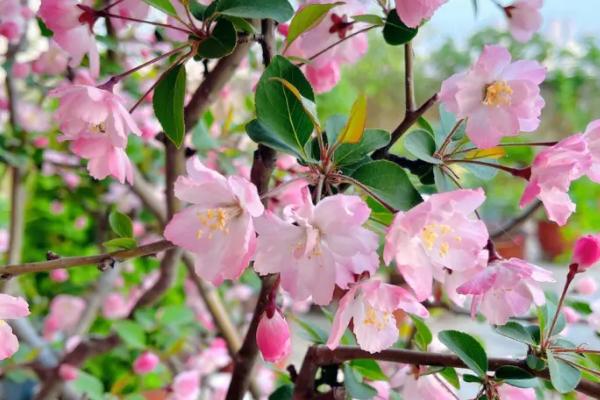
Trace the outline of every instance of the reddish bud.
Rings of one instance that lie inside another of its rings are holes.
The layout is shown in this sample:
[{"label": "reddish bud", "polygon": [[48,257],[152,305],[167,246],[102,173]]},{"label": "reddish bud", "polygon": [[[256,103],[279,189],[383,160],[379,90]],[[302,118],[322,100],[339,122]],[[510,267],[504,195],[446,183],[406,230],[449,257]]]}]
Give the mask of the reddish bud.
[{"label": "reddish bud", "polygon": [[264,312],[259,322],[256,335],[256,339],[258,347],[265,361],[272,362],[277,362],[287,357],[291,350],[291,336],[290,329],[285,319],[279,310],[276,310],[270,319],[266,312]]},{"label": "reddish bud", "polygon": [[600,260],[600,239],[594,235],[586,235],[579,238],[575,244],[573,254],[572,262],[578,265],[578,272],[581,272],[594,264]]}]

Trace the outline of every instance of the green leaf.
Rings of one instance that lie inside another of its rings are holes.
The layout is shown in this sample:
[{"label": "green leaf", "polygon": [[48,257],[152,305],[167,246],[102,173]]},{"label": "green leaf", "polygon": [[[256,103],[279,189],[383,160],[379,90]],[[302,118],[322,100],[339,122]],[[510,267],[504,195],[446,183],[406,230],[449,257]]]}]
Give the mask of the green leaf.
[{"label": "green leaf", "polygon": [[483,379],[478,376],[470,374],[464,374],[463,376],[463,380],[468,383],[481,383],[482,380]]},{"label": "green leaf", "polygon": [[426,351],[433,338],[432,334],[429,328],[425,323],[424,320],[414,315],[410,315],[416,330],[416,333],[414,337],[415,342],[420,350]]},{"label": "green leaf", "polygon": [[231,16],[255,19],[272,19],[280,22],[284,22],[291,18],[294,13],[294,9],[287,0],[254,0],[250,1],[246,0],[218,0],[217,11],[222,14]]},{"label": "green leaf", "polygon": [[526,359],[526,363],[528,367],[534,370],[541,371],[545,369],[546,365],[545,361],[532,354],[529,354]]},{"label": "green leaf", "polygon": [[[557,309],[557,304],[550,299],[547,299],[545,304],[540,308],[540,312],[538,312],[538,318],[540,322],[540,327],[543,327],[545,337],[548,337],[548,331]],[[553,330],[552,336],[555,336],[562,332],[566,326],[566,321],[563,313],[561,312],[558,316],[555,326]]]},{"label": "green leaf", "polygon": [[110,249],[131,249],[136,247],[137,243],[135,239],[126,237],[121,237],[123,238],[117,238],[107,241],[103,242],[104,246]]},{"label": "green leaf", "polygon": [[244,32],[251,34],[256,33],[256,28],[247,20],[243,18],[239,17],[228,16],[224,16],[227,20],[231,21],[235,27],[237,31]]},{"label": "green leaf", "polygon": [[328,333],[321,328],[313,324],[304,321],[298,318],[294,318],[294,320],[299,326],[307,335],[308,339],[312,341],[316,344],[323,344],[327,342],[329,336]]},{"label": "green leaf", "polygon": [[275,133],[259,121],[257,120],[253,120],[247,124],[245,128],[248,135],[254,142],[264,144],[276,150],[293,155],[298,158],[302,158],[303,157],[296,147],[291,146],[287,143],[279,138]]},{"label": "green leaf", "polygon": [[180,304],[181,305],[170,305],[163,307],[159,310],[157,314],[157,318],[158,322],[164,326],[170,326],[170,327],[183,325],[186,324],[194,323],[195,319],[195,315],[193,311],[188,307],[184,305]]},{"label": "green leaf", "polygon": [[237,43],[237,34],[233,23],[227,19],[221,17],[217,22],[209,36],[199,44],[196,57],[201,58],[221,58],[233,52]]},{"label": "green leaf", "polygon": [[178,148],[183,142],[185,134],[184,111],[184,103],[186,80],[186,71],[184,65],[178,65],[164,75],[154,91],[153,100],[153,106],[155,114],[167,136]]},{"label": "green leaf", "polygon": [[320,24],[320,23],[331,9],[341,4],[345,4],[342,2],[334,2],[336,3],[316,4],[308,4],[300,8],[293,17],[290,23],[286,40],[286,49],[302,34],[313,29]]},{"label": "green leaf", "polygon": [[131,219],[126,215],[116,210],[110,213],[109,218],[109,224],[114,233],[121,237],[129,238],[133,237],[133,227]]},{"label": "green leaf", "polygon": [[465,333],[453,330],[447,330],[439,333],[439,339],[449,350],[453,352],[474,372],[481,377],[485,377],[488,367],[488,359],[485,351],[479,342],[471,336]]},{"label": "green leaf", "polygon": [[371,192],[377,196],[376,200],[380,200],[397,210],[408,210],[420,202],[421,198],[419,194],[413,186],[403,169],[394,163],[387,160],[377,160],[366,163],[352,173],[352,177],[367,187]]},{"label": "green leaf", "polygon": [[279,82],[272,79],[274,77],[283,79],[293,85],[304,98],[314,102],[314,94],[310,85],[298,67],[293,64],[282,56],[276,56],[263,74],[257,86],[256,93],[256,110],[257,118],[266,129],[264,133],[276,135],[270,141],[285,143],[287,147],[294,148],[297,153],[305,155],[304,147],[310,138],[313,128],[313,123],[311,119],[306,113],[300,100],[289,90]]},{"label": "green leaf", "polygon": [[82,397],[92,400],[104,400],[104,390],[103,383],[96,377],[81,370],[79,370],[76,378],[70,385],[77,394],[82,395]]},{"label": "green leaf", "polygon": [[551,383],[557,391],[563,394],[571,392],[578,384],[581,378],[581,373],[578,369],[563,361],[555,357],[552,353],[548,352],[547,355],[548,368],[549,370]]},{"label": "green leaf", "polygon": [[385,22],[381,16],[373,14],[365,14],[361,15],[356,15],[351,17],[353,21],[367,23],[376,26],[382,26],[386,23]]},{"label": "green leaf", "polygon": [[400,20],[395,8],[388,13],[383,30],[383,37],[386,42],[391,45],[402,45],[412,40],[418,32],[418,28],[409,28]]},{"label": "green leaf", "polygon": [[446,381],[456,389],[460,389],[460,380],[457,373],[455,369],[451,367],[447,367],[443,369],[439,372],[439,373]]},{"label": "green leaf", "polygon": [[521,368],[514,366],[510,366],[502,366],[495,371],[495,378],[506,383],[516,387],[525,388],[533,387],[537,385],[537,381],[535,377],[529,372]]},{"label": "green leaf", "polygon": [[177,13],[175,9],[171,3],[170,0],[143,0],[152,7],[153,7],[169,15],[177,17]]},{"label": "green leaf", "polygon": [[352,368],[349,364],[344,364],[344,385],[346,389],[348,394],[351,398],[359,400],[366,400],[371,399],[378,393],[375,389],[368,385],[360,381],[355,374]]},{"label": "green leaf", "polygon": [[388,379],[377,362],[371,359],[358,359],[350,362],[350,364],[354,370],[358,372],[365,378],[372,381],[383,381]]},{"label": "green leaf", "polygon": [[114,322],[113,326],[115,330],[119,336],[129,347],[137,349],[144,349],[146,346],[146,337],[145,332],[141,326],[135,322],[127,320],[122,320]]},{"label": "green leaf", "polygon": [[495,329],[497,333],[504,336],[529,345],[535,345],[537,344],[532,337],[529,331],[524,326],[519,323],[515,321],[510,321],[502,326],[497,326]]},{"label": "green leaf", "polygon": [[436,147],[434,139],[430,133],[422,129],[417,129],[408,133],[405,137],[403,142],[406,150],[418,159],[434,164],[443,164],[440,159],[433,157],[434,152],[436,151]]},{"label": "green leaf", "polygon": [[337,166],[342,166],[352,164],[361,160],[376,150],[385,146],[391,141],[391,134],[386,131],[378,129],[366,129],[360,141],[355,144],[341,144],[335,151],[333,159]]},{"label": "green leaf", "polygon": [[285,385],[278,387],[268,398],[268,400],[292,400],[293,394],[293,386],[290,384],[285,384]]},{"label": "green leaf", "polygon": [[440,167],[436,166],[433,169],[435,185],[438,192],[445,192],[454,190],[455,186],[452,181]]},{"label": "green leaf", "polygon": [[394,218],[394,214],[378,202],[371,197],[367,197],[367,204],[371,210],[370,218],[375,221],[388,227],[392,222]]},{"label": "green leaf", "polygon": [[47,26],[41,18],[37,17],[36,16],[37,23],[40,30],[40,32],[43,37],[52,37],[54,34]]},{"label": "green leaf", "polygon": [[293,84],[286,80],[278,77],[272,77],[271,79],[280,83],[295,96],[297,100],[299,100],[306,114],[311,120],[314,127],[320,128],[320,124],[317,115],[317,109],[316,104],[312,101],[303,97],[299,91]]}]

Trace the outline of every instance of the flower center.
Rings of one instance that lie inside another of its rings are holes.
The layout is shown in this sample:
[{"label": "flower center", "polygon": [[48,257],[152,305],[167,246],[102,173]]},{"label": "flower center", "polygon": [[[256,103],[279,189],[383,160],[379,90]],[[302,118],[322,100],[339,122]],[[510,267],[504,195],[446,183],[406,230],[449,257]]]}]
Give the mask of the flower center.
[{"label": "flower center", "polygon": [[486,87],[485,97],[482,103],[489,106],[497,106],[510,105],[513,92],[512,88],[508,85],[506,81],[496,81]]},{"label": "flower center", "polygon": [[201,226],[197,232],[197,238],[200,239],[207,235],[208,239],[212,239],[215,232],[222,232],[225,234],[229,234],[229,228],[228,226],[232,219],[241,214],[241,209],[238,207],[220,207],[218,208],[213,208],[197,213],[198,219]]},{"label": "flower center", "polygon": [[96,125],[92,125],[90,128],[91,132],[99,134],[103,134],[106,133],[106,126],[104,122],[101,123]]},{"label": "flower center", "polygon": [[388,312],[381,313],[376,310],[368,304],[363,322],[364,325],[369,325],[374,327],[380,331],[384,329],[387,325],[389,325],[392,314]]},{"label": "flower center", "polygon": [[[420,235],[423,244],[426,249],[430,251],[434,249],[437,244],[437,249],[440,257],[443,257],[447,255],[450,249],[450,245],[448,235],[455,231],[454,229],[448,225],[444,224],[431,223],[423,227]],[[458,243],[462,242],[462,237],[458,235],[454,235],[453,239]]]}]

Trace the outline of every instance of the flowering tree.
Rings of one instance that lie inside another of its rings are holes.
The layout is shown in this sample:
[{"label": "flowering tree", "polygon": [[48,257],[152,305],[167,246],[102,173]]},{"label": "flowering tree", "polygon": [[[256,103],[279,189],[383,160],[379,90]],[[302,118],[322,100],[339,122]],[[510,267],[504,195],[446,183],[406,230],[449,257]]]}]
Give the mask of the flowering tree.
[{"label": "flowering tree", "polygon": [[[513,59],[508,48],[493,42],[475,50],[478,59],[466,70],[445,78],[423,103],[416,102],[413,44],[421,28],[447,0],[387,0],[301,1],[296,10],[288,0],[116,0],[110,1],[42,0],[37,12],[19,0],[0,0],[0,33],[6,40],[0,157],[11,181],[6,265],[0,268],[4,291],[0,298],[0,355],[4,382],[32,382],[34,398],[217,399],[267,398],[272,399],[394,399],[532,399],[572,393],[600,398],[599,350],[566,339],[564,330],[579,317],[568,297],[572,284],[582,293],[594,293],[594,279],[575,280],[600,259],[600,236],[583,235],[575,242],[561,293],[544,292],[543,285],[564,278],[521,258],[501,256],[479,210],[487,201],[485,189],[462,178],[469,169],[484,177],[497,170],[526,183],[519,206],[529,208],[503,228],[508,231],[543,207],[549,220],[564,226],[576,208],[568,193],[572,182],[584,176],[600,184],[600,123],[593,120],[584,131],[552,143],[535,140],[545,104],[540,88],[548,72],[537,60]],[[379,101],[359,94],[346,114],[320,118],[316,93],[328,92],[339,83],[341,66],[355,63],[366,54],[368,30],[392,52],[404,48],[404,114],[393,131],[366,128],[368,111]],[[520,343],[524,351],[511,357],[489,358],[481,342],[464,330],[442,329],[435,340],[428,322],[441,312],[470,314],[480,316],[499,334]],[[514,40],[527,43],[541,25],[542,0],[519,0],[507,6],[498,5]],[[517,165],[504,151],[515,146],[538,150],[532,163]],[[298,317],[320,305],[328,331]],[[312,339],[308,349],[293,343],[289,320]],[[290,365],[292,349],[303,354],[302,364]],[[31,58],[35,43],[48,42],[47,49]],[[425,118],[439,105],[439,122]],[[71,199],[68,210],[59,199]]]}]

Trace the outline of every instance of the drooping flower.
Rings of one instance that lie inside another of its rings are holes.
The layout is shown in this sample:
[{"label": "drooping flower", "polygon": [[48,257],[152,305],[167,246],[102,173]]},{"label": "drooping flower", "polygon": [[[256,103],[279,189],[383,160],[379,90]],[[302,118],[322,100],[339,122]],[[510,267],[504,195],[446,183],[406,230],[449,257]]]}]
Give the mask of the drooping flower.
[{"label": "drooping flower", "polygon": [[147,351],[139,355],[134,362],[133,367],[134,372],[139,375],[146,374],[153,371],[157,366],[161,362],[158,356],[151,352]]},{"label": "drooping flower", "polygon": [[600,259],[600,238],[596,235],[584,235],[577,240],[574,247],[572,261],[578,265],[578,271],[582,271],[596,264]]},{"label": "drooping flower", "polygon": [[497,145],[502,137],[518,135],[520,131],[531,132],[539,127],[541,110],[545,103],[540,94],[539,86],[545,78],[546,69],[536,61],[521,60],[511,63],[511,56],[507,49],[498,45],[487,45],[477,61],[468,71],[456,74],[444,81],[440,93],[440,99],[447,109],[461,118],[467,118],[466,133],[473,143],[480,148],[489,148]]},{"label": "drooping flower", "polygon": [[396,11],[400,19],[406,26],[414,28],[420,25],[425,20],[431,18],[437,9],[448,0],[396,0]]},{"label": "drooping flower", "polygon": [[3,360],[13,355],[18,349],[19,345],[17,337],[14,335],[10,326],[5,320],[10,319],[15,319],[25,317],[30,314],[29,308],[27,303],[22,297],[16,297],[6,294],[0,293],[0,360]]},{"label": "drooping flower", "polygon": [[555,145],[542,150],[535,158],[531,167],[531,176],[520,201],[521,208],[537,198],[541,199],[549,219],[560,225],[564,225],[577,206],[571,200],[568,193],[571,182],[579,178],[588,172],[592,164],[591,156],[587,148],[585,137],[581,134],[576,134],[562,140]]},{"label": "drooping flower", "polygon": [[444,281],[444,268],[458,271],[471,269],[476,266],[481,252],[488,240],[488,233],[484,223],[471,215],[483,202],[486,196],[481,188],[476,190],[459,190],[431,195],[427,200],[408,211],[398,213],[388,231],[384,251],[384,261],[388,264],[395,259],[398,270],[415,293],[418,300],[422,301],[431,295],[433,280]]},{"label": "drooping flower", "polygon": [[69,333],[74,328],[75,328],[86,306],[86,302],[79,297],[68,295],[58,295],[52,299],[49,313],[44,322],[43,335],[47,340],[52,340],[58,332]]},{"label": "drooping flower", "polygon": [[370,214],[370,208],[357,196],[338,195],[327,197],[314,206],[308,191],[304,189],[305,199],[303,206],[288,210],[289,217],[286,222],[269,211],[261,218],[256,220],[256,227],[259,234],[254,268],[259,274],[281,273],[281,286],[296,300],[303,300],[311,296],[316,304],[325,305],[331,301],[335,285],[345,288],[358,275],[364,272],[373,273],[380,263],[376,252],[378,244],[377,235],[362,226],[368,219]]},{"label": "drooping flower", "polygon": [[397,341],[399,336],[396,318],[394,314],[398,310],[424,317],[429,315],[427,309],[420,304],[410,292],[398,286],[385,283],[375,279],[368,281],[363,281],[351,287],[340,301],[333,323],[332,331],[326,346],[334,350],[338,345],[348,325],[353,321],[353,331],[357,339],[358,344],[362,349],[372,353],[378,352],[391,346]]},{"label": "drooping flower", "polygon": [[185,371],[178,374],[174,379],[171,389],[171,395],[169,396],[169,400],[196,400],[200,393],[200,377],[197,371],[192,370],[190,371]]},{"label": "drooping flower", "polygon": [[466,295],[473,295],[471,303],[471,312],[474,317],[478,309],[486,317],[491,324],[504,325],[511,317],[525,316],[534,302],[538,306],[545,303],[544,293],[539,284],[545,282],[553,282],[552,273],[544,269],[517,258],[495,260],[470,280],[458,287],[457,292]]},{"label": "drooping flower", "polygon": [[196,258],[195,268],[197,273],[203,278],[215,284],[219,284],[225,279],[237,279],[248,264],[254,252],[256,241],[253,218],[259,217],[264,210],[255,186],[245,179],[235,176],[227,178],[215,171],[205,167],[196,157],[187,162],[187,176],[180,176],[175,183],[175,195],[180,199],[192,205],[176,214],[166,227],[164,234],[165,238],[177,245],[195,254]]},{"label": "drooping flower", "polygon": [[87,169],[90,175],[94,178],[100,180],[104,179],[108,176],[112,176],[117,179],[120,183],[133,182],[133,168],[130,160],[124,148],[114,145],[111,139],[106,136],[100,136],[96,134],[83,133],[76,139],[72,141],[70,148],[73,153],[83,158],[88,159]]},{"label": "drooping flower", "polygon": [[259,322],[256,333],[256,341],[259,349],[265,361],[276,363],[286,358],[291,353],[291,334],[289,326],[282,313],[275,308],[270,316],[268,311],[264,312]]},{"label": "drooping flower", "polygon": [[537,30],[538,31],[542,23],[542,17],[540,10],[543,4],[543,0],[518,0],[511,5],[504,7],[504,12],[508,19],[510,32],[516,40],[523,43],[529,41]]},{"label": "drooping flower", "polygon": [[42,0],[38,14],[49,29],[53,31],[53,40],[66,52],[71,56],[70,65],[74,67],[79,66],[85,54],[89,56],[90,69],[93,76],[98,76],[99,70],[99,56],[94,34],[92,28],[97,17],[93,10],[86,6],[80,4],[78,0]]}]

